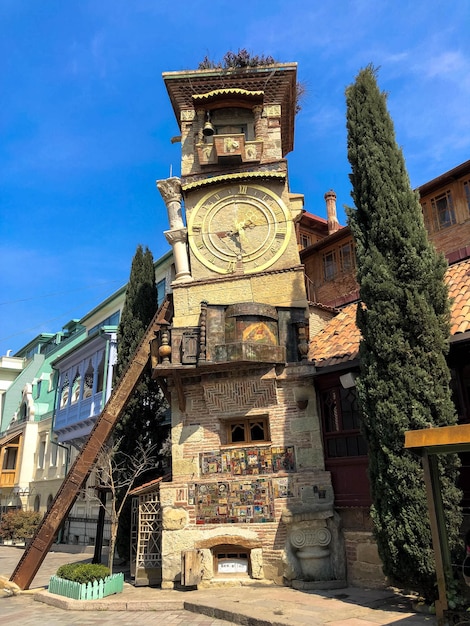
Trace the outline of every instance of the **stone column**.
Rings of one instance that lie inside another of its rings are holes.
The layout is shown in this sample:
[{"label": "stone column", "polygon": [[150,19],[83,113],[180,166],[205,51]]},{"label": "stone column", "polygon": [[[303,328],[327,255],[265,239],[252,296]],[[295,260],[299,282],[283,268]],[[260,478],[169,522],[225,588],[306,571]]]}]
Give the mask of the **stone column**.
[{"label": "stone column", "polygon": [[262,115],[263,107],[260,105],[255,105],[252,109],[254,117],[254,123],[255,139],[259,141],[262,137],[262,130],[261,126],[262,122]]},{"label": "stone column", "polygon": [[157,181],[157,186],[166,205],[169,219],[170,230],[164,232],[165,237],[172,247],[174,256],[176,275],[175,282],[182,282],[191,280],[187,247],[187,230],[184,225],[182,214],[182,197],[180,180],[177,176],[166,179]]},{"label": "stone column", "polygon": [[204,128],[205,116],[205,110],[201,108],[200,108],[196,110],[197,128],[197,134],[198,142],[201,143],[204,141],[203,128]]}]

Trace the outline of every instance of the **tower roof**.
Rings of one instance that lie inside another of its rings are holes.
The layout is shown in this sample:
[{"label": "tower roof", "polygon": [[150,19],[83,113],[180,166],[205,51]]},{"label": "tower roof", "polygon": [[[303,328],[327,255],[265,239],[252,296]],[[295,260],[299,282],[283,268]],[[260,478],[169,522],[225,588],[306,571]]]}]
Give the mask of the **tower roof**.
[{"label": "tower roof", "polygon": [[216,96],[225,100],[227,106],[236,106],[236,103],[248,99],[262,98],[263,105],[281,105],[281,111],[282,151],[284,155],[293,150],[294,122],[296,107],[297,85],[297,63],[292,63],[274,64],[255,67],[228,69],[209,69],[162,73],[178,124],[181,128],[181,111],[186,110],[192,110],[199,104],[210,100]]}]

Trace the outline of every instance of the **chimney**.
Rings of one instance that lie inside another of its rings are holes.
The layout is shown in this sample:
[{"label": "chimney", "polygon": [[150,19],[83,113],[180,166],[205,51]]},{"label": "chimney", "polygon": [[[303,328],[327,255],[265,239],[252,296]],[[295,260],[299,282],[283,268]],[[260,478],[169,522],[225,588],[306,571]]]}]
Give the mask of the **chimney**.
[{"label": "chimney", "polygon": [[336,208],[336,194],[333,190],[329,190],[324,196],[326,203],[327,211],[328,233],[329,235],[335,233],[341,228],[337,219]]}]

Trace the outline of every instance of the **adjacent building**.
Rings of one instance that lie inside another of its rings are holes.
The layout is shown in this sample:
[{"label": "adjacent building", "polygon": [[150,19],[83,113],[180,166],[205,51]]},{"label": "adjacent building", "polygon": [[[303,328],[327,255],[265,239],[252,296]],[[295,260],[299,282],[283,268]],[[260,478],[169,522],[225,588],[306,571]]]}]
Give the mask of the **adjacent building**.
[{"label": "adjacent building", "polygon": [[[68,470],[89,434],[112,391],[112,374],[117,352],[117,330],[125,298],[125,285],[79,320],[72,320],[57,334],[40,334],[15,355],[2,357],[0,373],[5,390],[2,396],[2,414],[0,446],[0,502],[1,512],[16,508],[31,509],[43,513],[48,510]],[[83,545],[91,545],[95,542],[97,521],[101,504],[94,488],[96,481],[93,472],[62,527],[59,538],[62,542]],[[155,267],[159,305],[163,300],[173,280],[173,255],[169,252],[156,262]],[[104,541],[109,539],[107,524],[104,533]]]},{"label": "adjacent building", "polygon": [[[330,471],[335,495],[335,508],[341,516],[348,557],[348,578],[352,583],[375,584],[382,581],[381,564],[375,551],[371,532],[372,528],[368,512],[371,502],[367,471],[368,461],[365,443],[360,432],[360,420],[354,383],[359,370],[358,353],[360,334],[354,322],[359,295],[354,277],[354,255],[350,265],[344,263],[344,247],[354,246],[350,230],[346,227],[301,251],[301,258],[313,283],[315,298],[310,302],[311,318],[311,339],[308,358],[315,364],[314,383],[318,398],[325,457],[325,468]],[[445,255],[449,264],[446,277],[451,303],[451,332],[448,362],[451,369],[453,395],[460,424],[470,421],[470,219],[470,160],[418,188],[424,221],[430,239],[439,251]],[[460,483],[464,493],[464,511],[468,512],[470,493],[469,457],[463,453]],[[317,324],[312,334],[313,318]]]}]

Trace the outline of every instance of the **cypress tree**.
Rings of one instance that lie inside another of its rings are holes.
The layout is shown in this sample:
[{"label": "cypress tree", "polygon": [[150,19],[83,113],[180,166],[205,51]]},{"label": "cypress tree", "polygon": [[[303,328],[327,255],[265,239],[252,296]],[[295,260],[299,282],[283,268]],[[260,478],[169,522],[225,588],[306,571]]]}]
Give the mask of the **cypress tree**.
[{"label": "cypress tree", "polygon": [[[428,240],[418,196],[411,188],[402,152],[396,143],[393,123],[387,109],[386,96],[378,88],[375,69],[370,66],[360,71],[355,81],[346,91],[348,143],[348,156],[352,171],[350,176],[355,209],[348,209],[348,216],[356,244],[358,279],[362,304],[358,306],[357,323],[362,335],[360,347],[360,374],[356,387],[362,412],[363,428],[369,451],[369,473],[373,505],[371,511],[379,553],[384,566],[384,572],[393,582],[413,588],[431,599],[435,596],[435,568],[421,461],[404,448],[404,433],[408,430],[456,424],[457,419],[450,391],[450,375],[446,360],[448,350],[450,305],[444,279],[447,263]],[[455,484],[458,471],[458,457],[450,455],[440,459],[442,492],[450,548],[457,547],[461,516],[459,507],[461,495]]]},{"label": "cypress tree", "polygon": [[[157,310],[157,294],[153,256],[149,249],[139,245],[133,258],[125,301],[118,330],[118,351],[117,360],[114,370],[114,380],[115,384],[125,371],[148,326],[152,320]],[[114,439],[118,442],[118,451],[132,457],[138,440],[143,446],[150,446],[162,440],[162,433],[159,425],[167,406],[160,389],[151,376],[150,361],[114,430]],[[127,559],[129,554],[130,518],[130,502],[124,510],[119,523],[117,546],[120,556]],[[158,468],[155,472],[141,476],[139,482],[141,484],[158,476]]]}]

